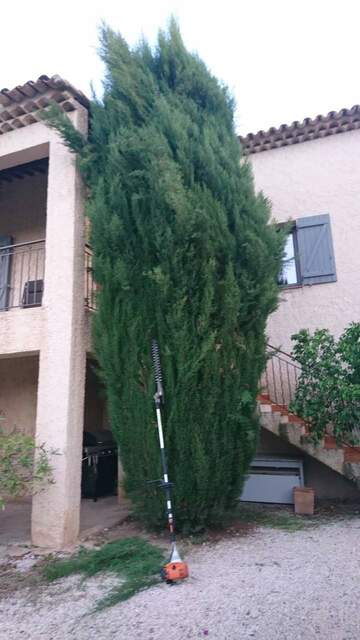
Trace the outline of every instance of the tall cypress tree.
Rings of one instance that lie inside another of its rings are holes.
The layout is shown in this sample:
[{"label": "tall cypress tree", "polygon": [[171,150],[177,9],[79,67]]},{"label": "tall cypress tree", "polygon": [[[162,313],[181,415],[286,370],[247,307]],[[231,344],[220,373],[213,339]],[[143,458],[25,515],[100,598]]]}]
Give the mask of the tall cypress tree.
[{"label": "tall cypress tree", "polygon": [[95,277],[101,288],[94,323],[94,338],[100,373],[106,388],[111,425],[119,446],[128,494],[148,523],[159,524],[164,520],[163,496],[155,489],[148,489],[147,481],[161,477],[158,443],[153,402],[154,387],[151,359],[151,341],[154,336],[160,345],[166,392],[165,435],[178,525],[189,530],[208,524],[232,506],[239,495],[242,482],[256,448],[258,429],[256,402],[259,378],[265,362],[265,326],[268,315],[277,306],[277,279],[282,251],[282,238],[269,223],[269,208],[263,197],[255,194],[250,167],[242,156],[234,125],[234,103],[228,92],[209,72],[202,60],[186,50],[175,22],[171,22],[168,32],[160,32],[156,49],[143,42],[131,50],[121,36],[106,27],[102,31],[101,55],[106,67],[103,99],[92,103],[91,125],[88,141],[81,140],[64,116],[54,122],[72,149],[79,152],[81,168],[89,188],[88,213],[92,222]]}]

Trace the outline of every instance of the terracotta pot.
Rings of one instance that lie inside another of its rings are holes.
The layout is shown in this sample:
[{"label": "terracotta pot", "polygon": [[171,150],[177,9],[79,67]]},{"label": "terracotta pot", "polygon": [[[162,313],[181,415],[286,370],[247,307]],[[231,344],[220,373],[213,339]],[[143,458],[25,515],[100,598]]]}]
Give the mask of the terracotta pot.
[{"label": "terracotta pot", "polygon": [[294,499],[294,505],[295,513],[301,515],[314,515],[315,492],[312,488],[302,487],[295,487],[293,491]]}]

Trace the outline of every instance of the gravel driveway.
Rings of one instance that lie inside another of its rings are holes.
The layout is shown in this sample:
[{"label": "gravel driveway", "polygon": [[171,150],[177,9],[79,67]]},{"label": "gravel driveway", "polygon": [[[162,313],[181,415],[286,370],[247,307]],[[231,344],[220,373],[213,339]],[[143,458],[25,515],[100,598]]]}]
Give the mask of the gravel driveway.
[{"label": "gravel driveway", "polygon": [[5,640],[106,640],[116,638],[120,640],[183,640],[207,637],[216,640],[243,640],[248,639],[275,640],[360,640],[360,519],[351,519],[291,533],[267,528],[243,537],[236,537],[214,544],[193,548],[187,557],[191,571],[191,579],[173,588],[163,584],[139,594],[128,601],[96,614],[86,615],[92,608],[96,600],[110,589],[113,583],[113,577],[91,578],[81,585],[77,577],[68,578],[36,591],[17,592],[15,597],[0,601],[0,638]]}]

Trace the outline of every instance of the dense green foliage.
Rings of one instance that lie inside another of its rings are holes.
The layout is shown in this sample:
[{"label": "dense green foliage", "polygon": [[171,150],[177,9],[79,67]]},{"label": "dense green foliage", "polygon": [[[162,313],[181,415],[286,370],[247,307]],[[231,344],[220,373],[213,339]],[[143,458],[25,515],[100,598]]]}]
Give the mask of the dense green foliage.
[{"label": "dense green foliage", "polygon": [[269,208],[263,197],[255,194],[250,167],[242,156],[234,125],[234,104],[227,91],[209,72],[201,60],[185,49],[176,24],[172,22],[168,33],[160,33],[157,46],[153,51],[145,41],[131,51],[121,37],[105,27],[102,33],[102,55],[106,68],[103,100],[93,102],[89,140],[85,142],[66,124],[66,117],[51,117],[71,148],[80,153],[80,165],[90,190],[88,213],[91,219],[96,279],[100,286],[94,332],[100,373],[105,384],[112,427],[118,441],[126,477],[126,489],[148,522],[158,525],[164,522],[163,496],[155,489],[147,489],[147,481],[161,476],[153,400],[154,387],[150,353],[152,337],[156,337],[160,345],[166,392],[165,436],[175,494],[175,509],[179,526],[196,530],[230,507],[239,494],[243,478],[256,448],[258,425],[255,408],[259,377],[265,362],[265,325],[268,314],[276,307],[278,291],[276,281],[282,255],[283,237],[269,222]]},{"label": "dense green foliage", "polygon": [[37,446],[33,437],[14,430],[10,433],[6,433],[0,429],[0,508],[4,507],[6,499],[11,498],[15,498],[33,494],[39,491],[50,482],[52,482],[52,471],[50,461],[50,452],[47,451],[44,445]]},{"label": "dense green foliage", "polygon": [[48,563],[44,569],[45,576],[50,582],[77,573],[90,576],[105,572],[111,572],[120,578],[118,586],[114,586],[108,595],[97,604],[98,609],[113,605],[129,598],[139,591],[160,581],[160,568],[164,563],[164,556],[162,551],[148,542],[139,538],[132,537],[113,541],[96,550],[81,549],[76,555],[68,559]]},{"label": "dense green foliage", "polygon": [[311,437],[318,442],[327,432],[333,434],[339,442],[359,443],[360,407],[360,323],[352,323],[337,340],[325,329],[315,331],[313,335],[304,330],[291,337],[295,343],[293,351],[294,356],[301,366],[302,370],[296,392],[295,399],[291,406],[292,411],[309,421],[311,428]]}]

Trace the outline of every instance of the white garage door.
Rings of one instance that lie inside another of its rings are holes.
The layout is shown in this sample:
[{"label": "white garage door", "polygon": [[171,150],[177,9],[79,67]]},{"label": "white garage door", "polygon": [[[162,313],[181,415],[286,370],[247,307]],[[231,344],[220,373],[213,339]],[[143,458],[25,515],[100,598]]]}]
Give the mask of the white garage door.
[{"label": "white garage door", "polygon": [[304,485],[303,474],[303,464],[301,459],[293,459],[269,456],[258,456],[253,461],[250,468],[250,472],[246,479],[240,500],[242,501],[287,504],[293,504],[293,491],[294,487],[300,487]]}]

